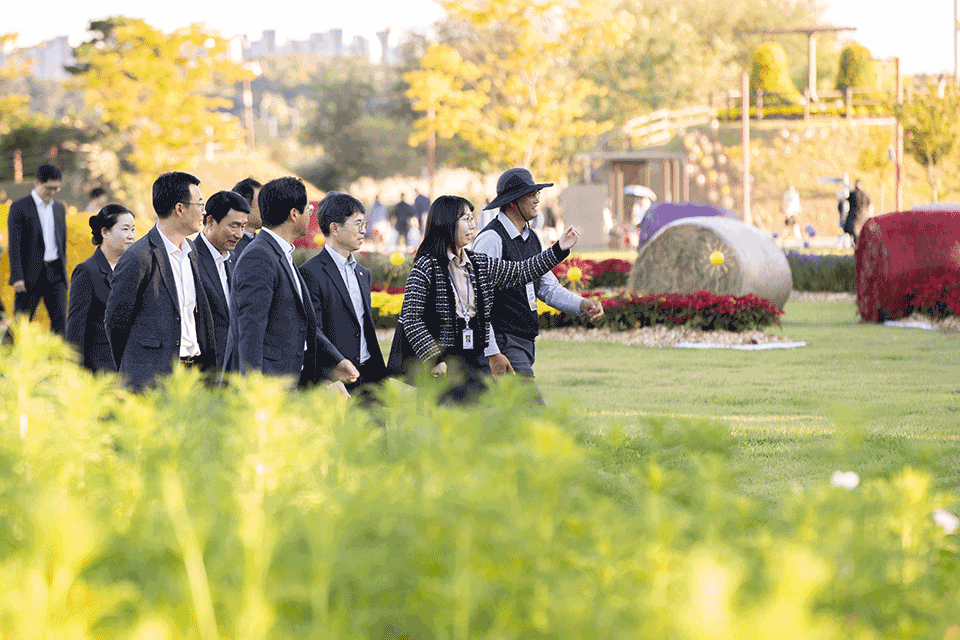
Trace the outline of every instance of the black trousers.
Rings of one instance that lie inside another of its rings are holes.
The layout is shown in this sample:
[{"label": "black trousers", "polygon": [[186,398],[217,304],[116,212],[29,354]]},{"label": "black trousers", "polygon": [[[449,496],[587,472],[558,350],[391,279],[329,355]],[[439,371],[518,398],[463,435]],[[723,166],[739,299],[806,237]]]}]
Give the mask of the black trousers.
[{"label": "black trousers", "polygon": [[443,360],[447,365],[447,379],[451,382],[441,396],[441,401],[457,404],[468,404],[475,401],[480,394],[487,389],[486,376],[484,370],[487,360],[483,355],[483,349],[468,351],[457,349],[445,351]]},{"label": "black trousers", "polygon": [[51,331],[62,336],[65,332],[66,316],[67,284],[63,276],[63,266],[60,259],[46,264],[39,280],[32,286],[28,285],[27,291],[15,293],[14,302],[14,314],[20,314],[27,313],[32,321],[41,298],[49,314],[51,325]]}]

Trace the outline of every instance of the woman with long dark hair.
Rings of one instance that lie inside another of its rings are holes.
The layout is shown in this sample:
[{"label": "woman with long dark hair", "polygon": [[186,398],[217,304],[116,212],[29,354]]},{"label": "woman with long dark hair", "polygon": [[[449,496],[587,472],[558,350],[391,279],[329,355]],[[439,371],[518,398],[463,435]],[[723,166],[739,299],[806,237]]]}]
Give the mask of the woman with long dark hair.
[{"label": "woman with long dark hair", "polygon": [[450,365],[457,365],[465,379],[447,390],[444,398],[462,402],[469,401],[486,386],[480,373],[486,363],[484,351],[492,338],[490,319],[494,289],[521,285],[539,278],[565,259],[579,238],[579,231],[569,227],[558,243],[526,261],[504,261],[466,249],[477,231],[473,205],[464,198],[450,195],[437,197],[429,209],[424,235],[406,283],[404,300],[391,354],[390,370],[397,373],[405,368],[402,361],[411,350],[419,361],[430,368],[434,377],[446,376]]},{"label": "woman with long dark hair", "polygon": [[91,257],[78,265],[74,270],[71,278],[69,296],[69,306],[65,338],[78,347],[84,366],[92,371],[117,371],[104,327],[104,311],[111,288],[114,268],[121,255],[135,241],[135,222],[133,214],[121,204],[108,204],[89,219],[93,243],[97,248]]}]

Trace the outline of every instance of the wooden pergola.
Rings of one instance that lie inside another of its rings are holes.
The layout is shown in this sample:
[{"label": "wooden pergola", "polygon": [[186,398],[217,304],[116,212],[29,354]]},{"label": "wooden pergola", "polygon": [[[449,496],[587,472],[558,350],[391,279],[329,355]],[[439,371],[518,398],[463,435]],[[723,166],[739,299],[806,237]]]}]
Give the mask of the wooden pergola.
[{"label": "wooden pergola", "polygon": [[825,33],[838,33],[848,31],[856,31],[856,27],[819,26],[821,27],[770,29],[758,31],[765,35],[800,34],[806,34],[808,41],[808,94],[811,101],[818,101],[816,90],[817,80],[816,55],[816,41],[820,34]]}]

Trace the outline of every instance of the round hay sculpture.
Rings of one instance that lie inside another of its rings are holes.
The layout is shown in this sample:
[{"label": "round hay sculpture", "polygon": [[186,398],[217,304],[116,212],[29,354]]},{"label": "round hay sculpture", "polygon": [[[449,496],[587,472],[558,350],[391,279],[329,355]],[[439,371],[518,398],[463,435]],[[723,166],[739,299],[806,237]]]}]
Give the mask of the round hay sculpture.
[{"label": "round hay sculpture", "polygon": [[792,287],[792,277],[789,265],[783,252],[771,238],[756,228],[734,219],[719,217],[692,217],[678,220],[662,228],[640,251],[630,273],[628,285],[642,294],[663,293],[682,293],[705,290],[721,295],[737,295],[755,294],[770,301],[782,309],[789,297]]}]

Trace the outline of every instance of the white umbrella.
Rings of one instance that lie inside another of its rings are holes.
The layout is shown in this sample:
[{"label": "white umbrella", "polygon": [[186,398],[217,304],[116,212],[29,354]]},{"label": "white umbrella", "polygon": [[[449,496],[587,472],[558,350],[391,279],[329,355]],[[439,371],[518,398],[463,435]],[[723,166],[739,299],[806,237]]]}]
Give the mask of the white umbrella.
[{"label": "white umbrella", "polygon": [[624,194],[636,197],[646,197],[653,201],[657,199],[656,194],[649,187],[642,185],[628,185],[624,187]]}]

